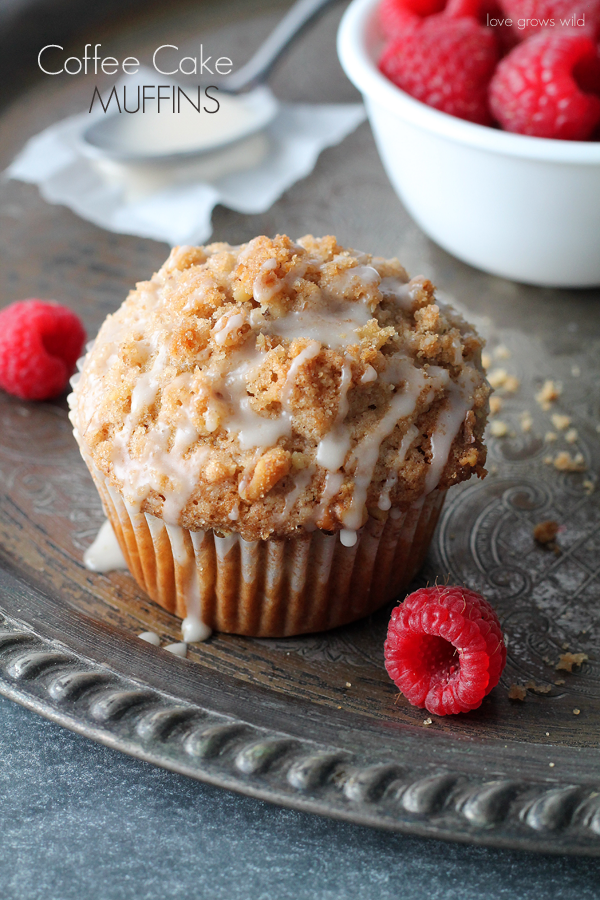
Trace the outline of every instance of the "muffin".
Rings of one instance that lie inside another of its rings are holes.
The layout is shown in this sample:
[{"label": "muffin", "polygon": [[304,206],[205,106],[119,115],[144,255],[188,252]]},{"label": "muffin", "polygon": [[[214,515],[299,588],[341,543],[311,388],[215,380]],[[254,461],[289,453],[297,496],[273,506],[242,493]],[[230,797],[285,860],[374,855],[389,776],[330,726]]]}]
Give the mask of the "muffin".
[{"label": "muffin", "polygon": [[340,247],[334,237],[290,239],[279,235],[272,239],[262,235],[241,246],[178,247],[150,281],[139,283],[117,312],[107,318],[85,359],[70,402],[74,432],[132,574],[154,601],[183,619],[184,638],[194,641],[211,629],[253,636],[283,636],[332,628],[367,615],[403,591],[422,564],[448,488],[474,474],[483,477],[486,452],[482,440],[490,392],[481,367],[482,339],[454,310],[435,299],[432,283],[422,278],[409,279],[401,263]]}]

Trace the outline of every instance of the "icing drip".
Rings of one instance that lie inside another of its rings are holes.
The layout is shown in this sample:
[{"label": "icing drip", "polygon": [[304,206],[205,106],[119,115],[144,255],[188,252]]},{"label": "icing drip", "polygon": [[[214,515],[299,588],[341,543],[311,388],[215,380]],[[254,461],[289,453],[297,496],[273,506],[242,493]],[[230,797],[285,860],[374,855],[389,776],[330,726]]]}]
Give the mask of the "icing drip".
[{"label": "icing drip", "polygon": [[280,293],[284,284],[284,280],[277,278],[269,278],[269,276],[278,266],[277,259],[273,258],[265,261],[262,265],[258,274],[255,278],[253,284],[253,294],[254,298],[261,306],[270,303],[275,296]]},{"label": "icing drip", "polygon": [[229,410],[224,425],[228,433],[236,435],[243,450],[275,446],[280,438],[290,435],[292,430],[292,416],[290,408],[290,402],[297,375],[304,363],[317,356],[322,346],[316,341],[311,341],[292,361],[282,392],[282,412],[278,417],[272,418],[260,415],[251,408],[251,399],[247,391],[247,380],[259,366],[265,355],[255,350],[249,357],[248,351],[240,350],[236,356],[236,362],[241,356],[242,360],[223,376],[222,391],[229,406]]},{"label": "icing drip", "polygon": [[221,391],[229,407],[226,419],[223,424],[228,433],[236,435],[243,450],[261,447],[274,446],[280,438],[289,434],[291,429],[291,424],[288,414],[273,418],[259,415],[251,408],[251,399],[247,391],[247,380],[259,366],[265,355],[255,350],[249,354],[248,350],[242,348],[234,355],[234,366],[227,372],[222,375]]},{"label": "icing drip", "polygon": [[397,484],[398,478],[398,474],[396,471],[392,471],[388,476],[383,486],[378,502],[378,508],[383,511],[387,511],[391,508],[390,491]]},{"label": "icing drip", "polygon": [[183,658],[187,658],[187,644],[183,642],[179,642],[165,645],[163,649],[175,655]]},{"label": "icing drip", "polygon": [[348,413],[349,405],[347,394],[352,382],[352,370],[349,358],[345,356],[342,368],[337,415],[332,428],[321,440],[317,449],[317,463],[333,473],[342,467],[347,454],[350,448],[351,437],[349,429],[343,425]]},{"label": "icing drip", "polygon": [[410,283],[406,283],[400,278],[396,276],[383,277],[379,286],[382,294],[386,297],[391,296],[400,308],[408,312],[412,312],[413,298],[413,289]]},{"label": "icing drip", "polygon": [[356,531],[362,525],[368,490],[379,455],[381,444],[392,432],[399,421],[413,413],[422,391],[428,387],[425,402],[430,402],[435,387],[439,386],[441,379],[434,374],[431,378],[431,366],[428,373],[415,367],[409,360],[394,360],[381,379],[392,384],[403,380],[404,386],[392,395],[388,409],[369,435],[363,438],[354,449],[351,459],[356,461],[356,467],[353,475],[354,487],[351,505],[342,518],[345,528]]},{"label": "icing drip", "polygon": [[291,397],[295,384],[297,373],[304,363],[316,357],[319,353],[321,349],[321,343],[312,339],[307,345],[293,360],[286,377],[286,381],[283,388],[282,395],[283,404],[288,415],[291,415],[290,410],[290,403]]},{"label": "icing drip", "polygon": [[83,560],[85,565],[89,570],[103,573],[118,570],[126,570],[128,567],[108,518],[102,525],[94,541],[84,553]]},{"label": "icing drip", "polygon": [[156,647],[160,646],[160,639],[159,635],[151,631],[143,632],[138,634],[138,638]]},{"label": "icing drip", "polygon": [[391,471],[384,484],[381,495],[378,502],[378,508],[384,511],[391,509],[390,492],[398,481],[398,470],[404,461],[409,450],[412,444],[419,434],[419,430],[415,425],[411,425],[402,439],[399,447],[394,459],[395,470]]},{"label": "icing drip", "polygon": [[294,478],[294,485],[292,489],[285,497],[285,503],[284,508],[278,517],[279,522],[285,522],[291,513],[297,500],[311,481],[315,469],[311,466],[301,470]]},{"label": "icing drip", "polygon": [[187,616],[182,622],[182,637],[186,643],[202,642],[208,639],[212,634],[212,630],[200,620],[193,616]]},{"label": "icing drip", "polygon": [[362,385],[363,384],[371,383],[377,380],[377,373],[375,369],[371,365],[367,365],[367,366],[360,380]]},{"label": "icing drip", "polygon": [[320,503],[313,517],[313,522],[318,522],[328,510],[330,502],[340,490],[344,482],[344,474],[339,473],[328,473],[326,477],[325,483]]},{"label": "icing drip", "polygon": [[288,313],[285,317],[267,321],[261,324],[262,331],[267,334],[291,340],[298,338],[307,338],[314,340],[331,349],[339,349],[358,342],[356,330],[366,325],[373,318],[367,304],[360,301],[352,302],[342,301],[337,303],[331,302],[327,306],[316,309],[309,308]]},{"label": "icing drip", "polygon": [[346,547],[351,547],[356,544],[358,539],[357,532],[354,530],[344,528],[340,530],[339,536],[341,544]]},{"label": "icing drip", "polygon": [[431,452],[432,456],[425,483],[425,493],[428,494],[438,486],[449,457],[452,444],[457,435],[472,404],[469,395],[479,382],[478,375],[474,369],[465,369],[455,382],[450,381],[446,408],[438,416],[435,430],[431,436]]},{"label": "icing drip", "polygon": [[232,315],[224,315],[219,318],[215,324],[213,331],[213,337],[216,343],[220,346],[226,344],[230,336],[234,334],[241,329],[246,322],[246,316],[244,312]]},{"label": "icing drip", "polygon": [[170,541],[175,563],[182,568],[185,579],[185,584],[183,590],[187,614],[182,623],[182,634],[186,642],[204,641],[212,634],[211,629],[202,622],[200,604],[200,587],[195,552],[201,544],[204,537],[204,532],[195,532],[191,534],[193,552],[190,553],[184,539],[184,532],[178,525],[165,525]]}]

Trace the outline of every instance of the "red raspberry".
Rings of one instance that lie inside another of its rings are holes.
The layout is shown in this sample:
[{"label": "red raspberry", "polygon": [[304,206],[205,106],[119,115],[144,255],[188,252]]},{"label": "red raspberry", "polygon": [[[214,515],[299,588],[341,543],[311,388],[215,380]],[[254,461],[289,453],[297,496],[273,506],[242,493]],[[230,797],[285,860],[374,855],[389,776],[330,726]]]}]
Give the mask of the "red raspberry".
[{"label": "red raspberry", "polygon": [[74,312],[52,301],[30,299],[11,304],[0,312],[0,388],[24,400],[43,400],[59,395],[64,390],[81,354],[86,337],[82,323]]},{"label": "red raspberry", "polygon": [[[546,28],[576,27],[578,34],[582,33],[584,27],[593,35],[598,33],[600,29],[600,0],[498,0],[505,15],[513,20],[512,30],[517,40],[522,40]],[[586,26],[577,25],[583,18]],[[570,26],[575,15],[575,24]]]},{"label": "red raspberry", "polygon": [[491,118],[487,103],[487,88],[498,59],[496,40],[491,30],[481,25],[472,17],[452,18],[441,12],[412,24],[385,48],[379,63],[380,70],[397,86],[420,101],[451,115],[481,124],[491,124]]},{"label": "red raspberry", "polygon": [[600,84],[600,64],[595,46],[589,37],[565,31],[553,33],[548,30],[530,38],[518,45],[500,62],[489,88],[490,108],[501,126],[507,131],[540,137],[569,140],[588,140],[600,122],[600,97],[585,91],[596,83]]},{"label": "red raspberry", "polygon": [[379,20],[383,33],[389,38],[397,37],[406,30],[406,26],[437,13],[443,12],[448,16],[455,18],[469,16],[485,20],[484,11],[484,0],[381,0],[378,10]]},{"label": "red raspberry", "polygon": [[419,20],[420,15],[428,15],[428,12],[418,13],[408,7],[403,0],[382,0],[378,8],[378,16],[381,29],[386,38],[395,38],[405,31],[407,27],[409,27]]},{"label": "red raspberry", "polygon": [[465,712],[479,707],[484,698],[497,684],[506,662],[506,651],[499,621],[491,605],[480,595],[466,588],[437,586],[418,590],[410,595],[392,613],[384,648],[386,669],[398,688],[412,704],[437,715]]}]

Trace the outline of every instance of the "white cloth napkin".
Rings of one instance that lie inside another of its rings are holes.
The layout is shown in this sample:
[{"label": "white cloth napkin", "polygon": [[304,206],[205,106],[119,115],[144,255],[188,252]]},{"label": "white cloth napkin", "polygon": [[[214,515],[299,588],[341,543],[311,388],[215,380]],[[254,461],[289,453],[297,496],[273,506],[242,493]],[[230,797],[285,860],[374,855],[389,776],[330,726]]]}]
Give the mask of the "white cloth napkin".
[{"label": "white cloth napkin", "polygon": [[205,243],[212,233],[211,215],[214,206],[219,203],[241,213],[254,214],[265,212],[292,184],[311,173],[321,151],[340,142],[366,118],[363,104],[280,104],[278,114],[266,129],[210,156],[202,156],[175,163],[126,164],[89,158],[82,150],[79,134],[95,117],[104,115],[99,105],[97,111],[71,116],[49,127],[29,140],[6,172],[9,177],[37,185],[46,201],[67,206],[80,216],[110,231],[165,241],[171,245]]}]

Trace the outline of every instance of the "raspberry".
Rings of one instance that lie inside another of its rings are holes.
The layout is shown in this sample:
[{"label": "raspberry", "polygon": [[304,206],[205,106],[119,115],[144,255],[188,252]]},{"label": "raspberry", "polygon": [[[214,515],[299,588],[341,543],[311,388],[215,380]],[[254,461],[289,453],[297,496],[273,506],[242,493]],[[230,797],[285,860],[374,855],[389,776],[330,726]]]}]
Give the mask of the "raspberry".
[{"label": "raspberry", "polygon": [[[392,39],[398,36],[419,19],[419,14],[409,8],[403,0],[382,0],[378,8],[378,13],[381,29],[386,37]],[[420,15],[426,15],[429,13],[423,13]]]},{"label": "raspberry", "polygon": [[86,337],[82,323],[74,312],[52,301],[30,299],[11,304],[0,312],[0,388],[24,400],[43,400],[59,395],[64,390],[80,356]]},{"label": "raspberry", "polygon": [[506,651],[499,621],[491,605],[480,595],[466,588],[437,586],[418,590],[410,595],[392,613],[384,648],[386,669],[398,688],[412,704],[437,715],[465,712],[479,707],[483,699],[497,684],[506,662]]},{"label": "raspberry", "polygon": [[590,31],[592,35],[597,34],[600,29],[600,0],[498,0],[505,15],[513,20],[512,30],[516,39],[522,40],[546,28],[576,27],[578,34],[582,32],[583,26],[576,23],[585,20],[585,29]]},{"label": "raspberry", "polygon": [[407,26],[432,15],[443,11],[445,15],[455,18],[467,16],[484,19],[484,0],[381,0],[378,10],[379,20],[383,33],[389,38],[395,38],[405,31]]},{"label": "raspberry", "polygon": [[499,64],[489,88],[490,106],[493,114],[504,129],[512,132],[540,137],[569,140],[584,140],[589,139],[600,121],[600,97],[586,91],[600,83],[600,64],[594,44],[589,37],[565,31],[554,33],[545,31],[528,39],[514,48]]},{"label": "raspberry", "polygon": [[451,17],[443,12],[411,23],[402,34],[385,47],[379,63],[381,72],[400,88],[417,99],[448,114],[480,124],[491,124],[491,118],[487,103],[487,88],[498,58],[496,40],[491,30],[481,25],[472,17]]}]

